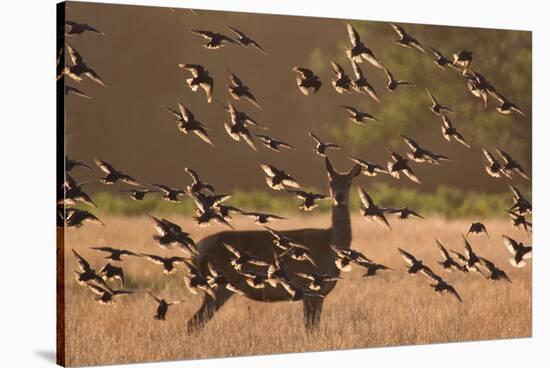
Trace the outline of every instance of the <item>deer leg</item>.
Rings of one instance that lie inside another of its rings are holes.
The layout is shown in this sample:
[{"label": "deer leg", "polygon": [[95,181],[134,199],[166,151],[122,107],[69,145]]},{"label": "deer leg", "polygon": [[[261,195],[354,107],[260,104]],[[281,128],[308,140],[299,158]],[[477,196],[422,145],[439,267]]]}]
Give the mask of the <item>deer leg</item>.
[{"label": "deer leg", "polygon": [[200,308],[188,322],[187,327],[188,334],[201,330],[204,326],[225,303],[233,294],[228,290],[224,288],[219,288],[215,291],[216,299],[212,298],[210,295],[206,294],[204,295],[203,302]]},{"label": "deer leg", "polygon": [[318,327],[320,320],[322,309],[323,303],[323,299],[318,297],[306,297],[303,299],[304,309],[304,320],[306,331],[310,332]]}]

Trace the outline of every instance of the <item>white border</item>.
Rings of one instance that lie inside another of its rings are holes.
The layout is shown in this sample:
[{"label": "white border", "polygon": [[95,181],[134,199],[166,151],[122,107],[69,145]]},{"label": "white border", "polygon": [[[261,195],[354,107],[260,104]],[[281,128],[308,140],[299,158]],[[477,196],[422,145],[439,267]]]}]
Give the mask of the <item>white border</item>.
[{"label": "white border", "polygon": [[[0,60],[1,72],[0,123],[2,127],[0,150],[3,168],[2,183],[2,251],[0,315],[2,319],[0,326],[1,345],[0,366],[7,367],[21,366],[38,367],[53,365],[55,345],[54,206],[55,141],[54,44],[55,0],[22,0],[2,3],[0,18],[2,56]],[[541,366],[537,362],[548,360],[544,350],[550,340],[548,331],[550,326],[548,288],[550,262],[548,241],[550,218],[546,210],[550,207],[547,185],[548,156],[545,144],[548,134],[547,98],[549,47],[548,11],[543,2],[530,0],[518,2],[467,0],[456,2],[432,1],[391,1],[383,2],[340,0],[336,2],[272,0],[253,1],[237,0],[142,1],[112,1],[108,3],[163,6],[361,19],[528,30],[533,30],[533,99],[533,129],[535,230],[534,239],[534,337],[530,339],[432,345],[299,354],[146,364],[142,367],[240,367],[279,367],[304,365],[323,367],[345,364],[352,366],[394,366],[398,365],[461,367],[465,365],[510,367],[525,366]],[[20,270],[16,257],[23,255],[30,257],[26,269]],[[31,199],[23,193],[34,193]],[[7,296],[17,298],[11,302]]]}]

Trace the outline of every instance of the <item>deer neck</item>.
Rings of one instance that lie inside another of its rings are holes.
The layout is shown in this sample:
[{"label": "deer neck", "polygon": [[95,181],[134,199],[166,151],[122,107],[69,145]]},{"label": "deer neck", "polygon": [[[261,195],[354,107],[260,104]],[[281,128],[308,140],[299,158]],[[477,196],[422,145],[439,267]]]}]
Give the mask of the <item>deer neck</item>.
[{"label": "deer neck", "polygon": [[351,243],[351,223],[349,209],[347,205],[343,206],[341,205],[339,206],[333,205],[332,210],[331,240],[331,244],[338,247],[343,248],[349,248]]}]

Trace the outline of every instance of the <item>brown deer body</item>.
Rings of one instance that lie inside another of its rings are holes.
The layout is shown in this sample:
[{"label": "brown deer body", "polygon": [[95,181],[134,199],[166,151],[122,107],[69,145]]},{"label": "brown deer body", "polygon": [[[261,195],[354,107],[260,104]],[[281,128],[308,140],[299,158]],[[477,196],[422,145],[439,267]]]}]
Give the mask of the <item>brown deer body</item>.
[{"label": "brown deer body", "polygon": [[[313,272],[336,275],[340,275],[334,261],[334,254],[330,245],[349,249],[351,242],[351,226],[349,210],[349,191],[353,178],[360,174],[360,166],[356,165],[346,174],[334,171],[328,159],[325,159],[329,180],[329,188],[333,202],[331,227],[327,229],[299,229],[279,232],[307,247],[308,251],[316,266],[306,261],[297,261],[285,256],[283,265],[293,284],[302,287],[307,281],[295,275],[296,272],[309,273]],[[254,255],[268,262],[273,262],[273,236],[267,230],[261,231],[226,231],[217,233],[200,240],[197,245],[199,253],[195,261],[196,265],[203,274],[209,274],[208,262],[223,274],[240,290],[248,297],[254,300],[267,302],[288,301],[291,297],[281,285],[274,287],[267,285],[262,289],[256,289],[249,286],[244,278],[231,265],[231,253],[225,248],[224,243]],[[224,288],[216,288],[216,299],[204,294],[203,304],[188,323],[188,331],[195,331],[207,323],[234,293]],[[336,286],[336,281],[328,282],[317,292],[318,296],[303,296],[305,329],[315,328],[319,324],[324,298]],[[249,266],[255,269],[260,266]]]}]

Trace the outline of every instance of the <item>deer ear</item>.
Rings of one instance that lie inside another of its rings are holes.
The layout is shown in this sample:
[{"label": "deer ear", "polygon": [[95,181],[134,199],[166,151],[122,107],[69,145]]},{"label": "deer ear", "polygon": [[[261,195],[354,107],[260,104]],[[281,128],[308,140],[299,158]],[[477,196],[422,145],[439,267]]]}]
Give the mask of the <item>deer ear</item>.
[{"label": "deer ear", "polygon": [[328,157],[325,157],[325,163],[326,169],[330,177],[334,176],[335,172],[334,167],[333,169],[332,165],[329,160]]},{"label": "deer ear", "polygon": [[350,179],[352,179],[358,176],[361,172],[361,170],[362,170],[360,165],[356,164],[347,174]]}]

